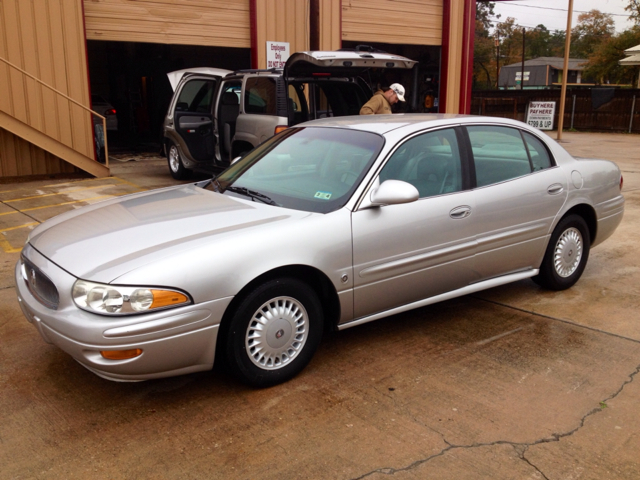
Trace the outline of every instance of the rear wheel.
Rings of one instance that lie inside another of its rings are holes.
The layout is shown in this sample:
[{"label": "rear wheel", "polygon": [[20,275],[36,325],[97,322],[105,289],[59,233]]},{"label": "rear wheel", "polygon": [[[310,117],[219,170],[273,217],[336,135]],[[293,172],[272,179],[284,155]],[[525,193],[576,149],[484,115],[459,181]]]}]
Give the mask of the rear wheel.
[{"label": "rear wheel", "polygon": [[174,179],[179,180],[183,180],[189,178],[191,171],[185,168],[178,149],[176,145],[171,144],[168,154],[168,163],[171,175]]},{"label": "rear wheel", "polygon": [[560,221],[552,234],[538,275],[532,279],[541,286],[553,290],[563,290],[571,287],[579,280],[586,266],[590,249],[590,240],[588,228],[583,218],[577,215],[569,215]]},{"label": "rear wheel", "polygon": [[307,285],[293,278],[283,278],[269,281],[251,291],[237,309],[229,325],[226,341],[226,352],[228,364],[236,376],[246,384],[256,387],[266,387],[289,380],[300,372],[310,361],[321,340],[322,332],[322,309],[316,293]]}]

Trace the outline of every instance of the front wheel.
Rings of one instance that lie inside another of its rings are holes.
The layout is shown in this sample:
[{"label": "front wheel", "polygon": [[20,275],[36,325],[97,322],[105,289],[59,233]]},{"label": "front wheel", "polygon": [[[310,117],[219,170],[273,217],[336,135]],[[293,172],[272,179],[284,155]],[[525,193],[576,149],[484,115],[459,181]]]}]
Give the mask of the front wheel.
[{"label": "front wheel", "polygon": [[266,387],[289,380],[299,373],[310,361],[321,340],[323,318],[321,305],[316,294],[308,285],[291,278],[283,278],[269,281],[257,287],[245,297],[230,321],[226,342],[226,352],[228,364],[235,375],[243,382],[254,387]]},{"label": "front wheel", "polygon": [[184,165],[182,160],[178,149],[176,145],[172,144],[169,149],[168,156],[168,163],[171,175],[174,179],[179,180],[183,180],[189,178],[191,171],[187,169]]},{"label": "front wheel", "polygon": [[563,290],[571,287],[579,280],[586,266],[590,249],[590,238],[588,228],[583,218],[577,215],[569,215],[561,220],[553,231],[538,275],[532,278],[536,283],[543,287],[553,290]]}]

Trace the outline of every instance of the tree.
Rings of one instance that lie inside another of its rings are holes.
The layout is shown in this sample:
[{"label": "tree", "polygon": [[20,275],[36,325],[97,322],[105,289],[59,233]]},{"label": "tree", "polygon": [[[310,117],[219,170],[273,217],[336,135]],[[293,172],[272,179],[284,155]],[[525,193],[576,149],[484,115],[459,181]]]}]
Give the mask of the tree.
[{"label": "tree", "polygon": [[532,30],[526,31],[526,41],[527,51],[526,56],[530,58],[546,57],[551,56],[550,47],[550,42],[551,34],[547,28],[544,25],[540,24]]},{"label": "tree", "polygon": [[571,33],[571,56],[577,58],[589,58],[601,43],[612,37],[615,32],[615,22],[610,14],[603,13],[596,9],[592,9],[590,12],[579,14],[578,23]]},{"label": "tree", "polygon": [[640,22],[640,0],[628,0],[628,4],[625,8],[626,11],[630,12],[629,19],[635,21],[638,25]]},{"label": "tree", "polygon": [[495,63],[494,42],[490,35],[489,30],[493,26],[491,18],[494,14],[494,2],[477,2],[474,47],[474,87],[479,88],[491,88],[495,83],[495,69],[491,66]]},{"label": "tree", "polygon": [[589,60],[583,72],[583,77],[588,77],[596,79],[600,83],[608,83],[617,84],[634,83],[636,74],[636,68],[632,66],[622,66],[618,64],[619,60],[625,57],[624,51],[636,45],[640,44],[640,25],[637,25],[632,28],[609,38],[600,44],[589,58]]}]

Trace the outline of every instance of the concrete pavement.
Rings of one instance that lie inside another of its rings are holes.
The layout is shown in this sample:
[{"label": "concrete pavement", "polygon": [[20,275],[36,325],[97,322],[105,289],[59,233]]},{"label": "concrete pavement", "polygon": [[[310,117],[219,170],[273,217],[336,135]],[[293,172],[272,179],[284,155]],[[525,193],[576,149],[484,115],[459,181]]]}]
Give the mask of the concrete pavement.
[{"label": "concrete pavement", "polygon": [[265,390],[251,390],[235,382],[221,370],[129,385],[109,382],[90,373],[58,349],[44,342],[18,309],[13,284],[13,268],[29,227],[57,212],[114,195],[172,184],[164,159],[150,157],[114,164],[114,178],[102,181],[86,179],[0,186],[0,230],[3,234],[0,255],[0,412],[0,478],[91,478],[102,479],[173,478],[464,479],[640,479],[640,384],[639,260],[636,253],[640,243],[640,138],[632,135],[565,133],[563,146],[575,155],[615,160],[624,171],[626,210],[622,225],[610,240],[592,250],[585,274],[577,285],[565,292],[547,292],[527,280],[406,313],[327,336],[309,367],[293,381]]}]

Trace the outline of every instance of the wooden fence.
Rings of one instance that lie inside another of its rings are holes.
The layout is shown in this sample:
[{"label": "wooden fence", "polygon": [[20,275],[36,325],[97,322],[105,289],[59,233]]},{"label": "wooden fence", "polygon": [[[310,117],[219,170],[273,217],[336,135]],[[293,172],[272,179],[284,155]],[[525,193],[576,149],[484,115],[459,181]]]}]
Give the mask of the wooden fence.
[{"label": "wooden fence", "polygon": [[[581,88],[579,89],[567,89],[564,116],[564,128],[569,129],[595,131],[612,131],[619,132],[640,133],[640,89],[621,89]],[[560,89],[553,90],[539,90],[473,91],[472,96],[471,114],[492,116],[515,119],[526,122],[527,105],[532,101],[556,101],[556,113],[554,117],[554,130],[558,125],[560,101]]]}]

